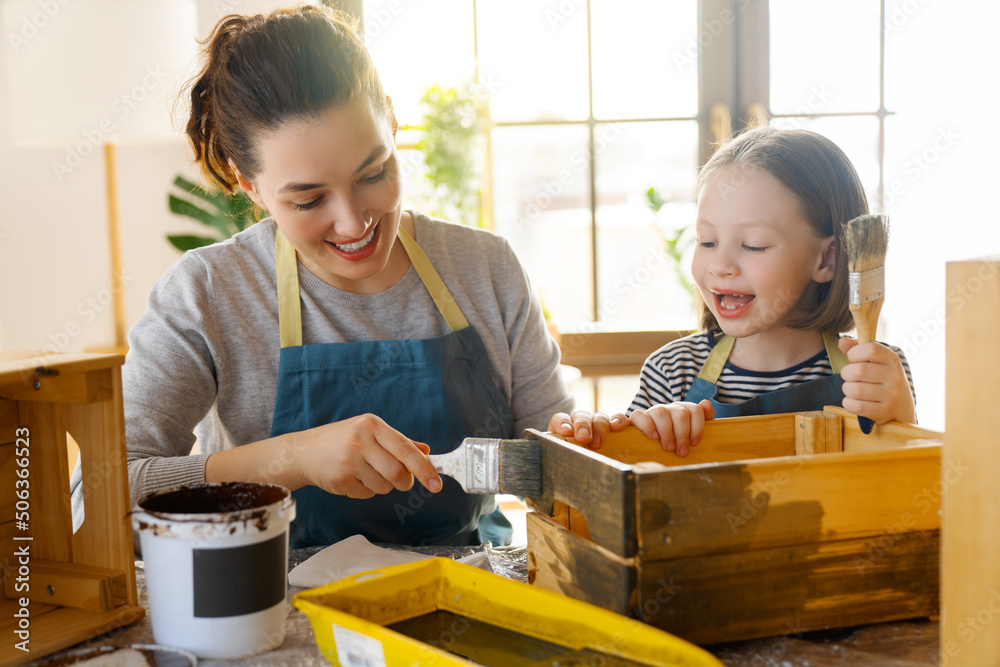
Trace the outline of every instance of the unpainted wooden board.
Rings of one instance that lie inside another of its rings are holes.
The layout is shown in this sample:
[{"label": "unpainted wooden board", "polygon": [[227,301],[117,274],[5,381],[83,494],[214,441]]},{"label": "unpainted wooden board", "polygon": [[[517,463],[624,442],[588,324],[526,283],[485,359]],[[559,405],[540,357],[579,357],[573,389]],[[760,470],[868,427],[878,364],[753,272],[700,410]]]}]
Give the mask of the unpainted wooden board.
[{"label": "unpainted wooden board", "polygon": [[941,446],[926,445],[872,453],[834,453],[636,472],[639,553],[644,561],[785,546],[813,542],[862,538],[884,532],[885,526],[902,525],[908,532],[940,529]]},{"label": "unpainted wooden board", "polygon": [[699,645],[769,636],[794,636],[807,631],[934,615],[939,610],[939,531],[925,531],[882,535],[864,539],[823,542],[729,554],[642,562],[640,566],[641,610],[645,621]]},{"label": "unpainted wooden board", "polygon": [[997,561],[1000,550],[1000,485],[997,478],[1000,467],[1000,350],[995,339],[1000,328],[1000,259],[995,258],[947,263],[947,295],[945,386],[945,420],[944,455],[945,469],[956,471],[951,479],[944,478],[942,562],[943,566],[941,630],[942,664],[979,665],[1000,665],[1000,568]]}]

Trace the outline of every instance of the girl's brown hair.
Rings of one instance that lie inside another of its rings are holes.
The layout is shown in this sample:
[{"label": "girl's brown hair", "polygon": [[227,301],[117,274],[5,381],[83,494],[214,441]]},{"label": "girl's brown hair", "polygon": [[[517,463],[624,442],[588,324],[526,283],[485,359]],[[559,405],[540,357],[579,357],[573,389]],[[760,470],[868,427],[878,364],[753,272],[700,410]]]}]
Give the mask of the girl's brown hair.
[{"label": "girl's brown hair", "polygon": [[305,5],[254,16],[231,15],[221,19],[205,43],[205,66],[190,85],[191,112],[185,131],[207,178],[230,193],[237,187],[236,175],[229,164],[230,158],[240,173],[250,179],[259,172],[260,165],[254,142],[258,132],[273,129],[290,120],[312,117],[328,109],[368,97],[377,118],[389,112],[387,99],[365,46],[357,22],[347,14],[323,7]]},{"label": "girl's brown hair", "polygon": [[[782,130],[764,126],[743,133],[718,149],[701,170],[696,187],[699,199],[707,182],[730,164],[763,170],[774,176],[798,198],[803,216],[820,239],[835,236],[835,260],[834,277],[830,282],[818,284],[816,305],[785,323],[789,328],[834,333],[849,331],[854,327],[848,304],[848,267],[844,241],[845,225],[851,219],[869,212],[864,189],[853,165],[841,149],[824,136],[806,130]],[[720,326],[709,308],[699,299],[702,330],[718,330]]]}]

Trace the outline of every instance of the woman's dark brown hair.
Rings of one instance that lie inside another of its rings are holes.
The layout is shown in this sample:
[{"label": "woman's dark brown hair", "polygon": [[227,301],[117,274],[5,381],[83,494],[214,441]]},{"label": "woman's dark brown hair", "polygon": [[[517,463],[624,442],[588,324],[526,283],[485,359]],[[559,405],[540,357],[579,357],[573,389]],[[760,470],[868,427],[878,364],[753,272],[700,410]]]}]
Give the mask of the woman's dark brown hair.
[{"label": "woman's dark brown hair", "polygon": [[327,8],[306,5],[253,16],[230,15],[221,20],[205,43],[205,65],[190,87],[191,112],[185,131],[207,178],[230,193],[237,185],[236,176],[229,164],[230,158],[240,173],[250,179],[259,172],[260,166],[254,139],[260,131],[273,129],[290,120],[313,117],[326,110],[367,97],[377,118],[389,113],[388,102],[362,38],[358,23],[347,14]]},{"label": "woman's dark brown hair", "polygon": [[[834,333],[849,331],[854,327],[848,304],[848,269],[844,241],[845,226],[850,219],[868,213],[867,199],[861,182],[853,165],[841,149],[824,136],[806,130],[782,130],[764,126],[743,133],[717,150],[700,172],[697,187],[699,200],[707,182],[731,165],[764,170],[776,178],[798,198],[803,216],[820,239],[835,236],[836,257],[833,280],[817,285],[815,305],[785,323],[789,328]],[[716,319],[703,301],[699,303],[703,330],[716,330],[720,328]]]}]

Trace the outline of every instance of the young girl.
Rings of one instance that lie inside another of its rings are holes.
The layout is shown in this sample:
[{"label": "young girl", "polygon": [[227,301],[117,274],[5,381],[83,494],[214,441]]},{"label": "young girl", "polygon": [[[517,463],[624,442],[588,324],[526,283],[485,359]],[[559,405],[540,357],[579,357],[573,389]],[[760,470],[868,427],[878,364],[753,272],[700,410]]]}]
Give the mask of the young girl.
[{"label": "young girl", "polygon": [[[762,127],[745,133],[717,151],[701,171],[698,183],[697,241],[691,270],[701,296],[701,332],[669,343],[648,358],[641,372],[640,388],[631,405],[629,422],[682,457],[701,440],[705,419],[821,409],[825,405],[837,405],[878,422],[915,420],[914,395],[908,366],[900,349],[877,343],[860,344],[837,335],[854,327],[848,304],[848,268],[843,236],[847,220],[869,212],[862,185],[847,156],[829,140],[813,132]],[[578,413],[560,423],[556,431],[565,436],[588,426],[589,415]],[[621,414],[611,420],[611,430],[625,427]]]}]

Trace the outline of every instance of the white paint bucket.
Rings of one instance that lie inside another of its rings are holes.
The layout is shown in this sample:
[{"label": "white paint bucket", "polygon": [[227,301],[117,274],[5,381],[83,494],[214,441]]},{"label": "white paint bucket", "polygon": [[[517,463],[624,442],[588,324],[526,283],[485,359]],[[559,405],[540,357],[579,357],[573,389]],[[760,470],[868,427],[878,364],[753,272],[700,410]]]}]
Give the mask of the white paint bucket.
[{"label": "white paint bucket", "polygon": [[203,658],[231,659],[262,653],[278,646],[284,641],[284,624],[288,609],[286,602],[289,524],[295,517],[295,504],[290,491],[278,485],[247,483],[208,483],[175,487],[157,492],[142,500],[132,514],[133,526],[140,536],[153,633],[157,643],[186,649]]}]

